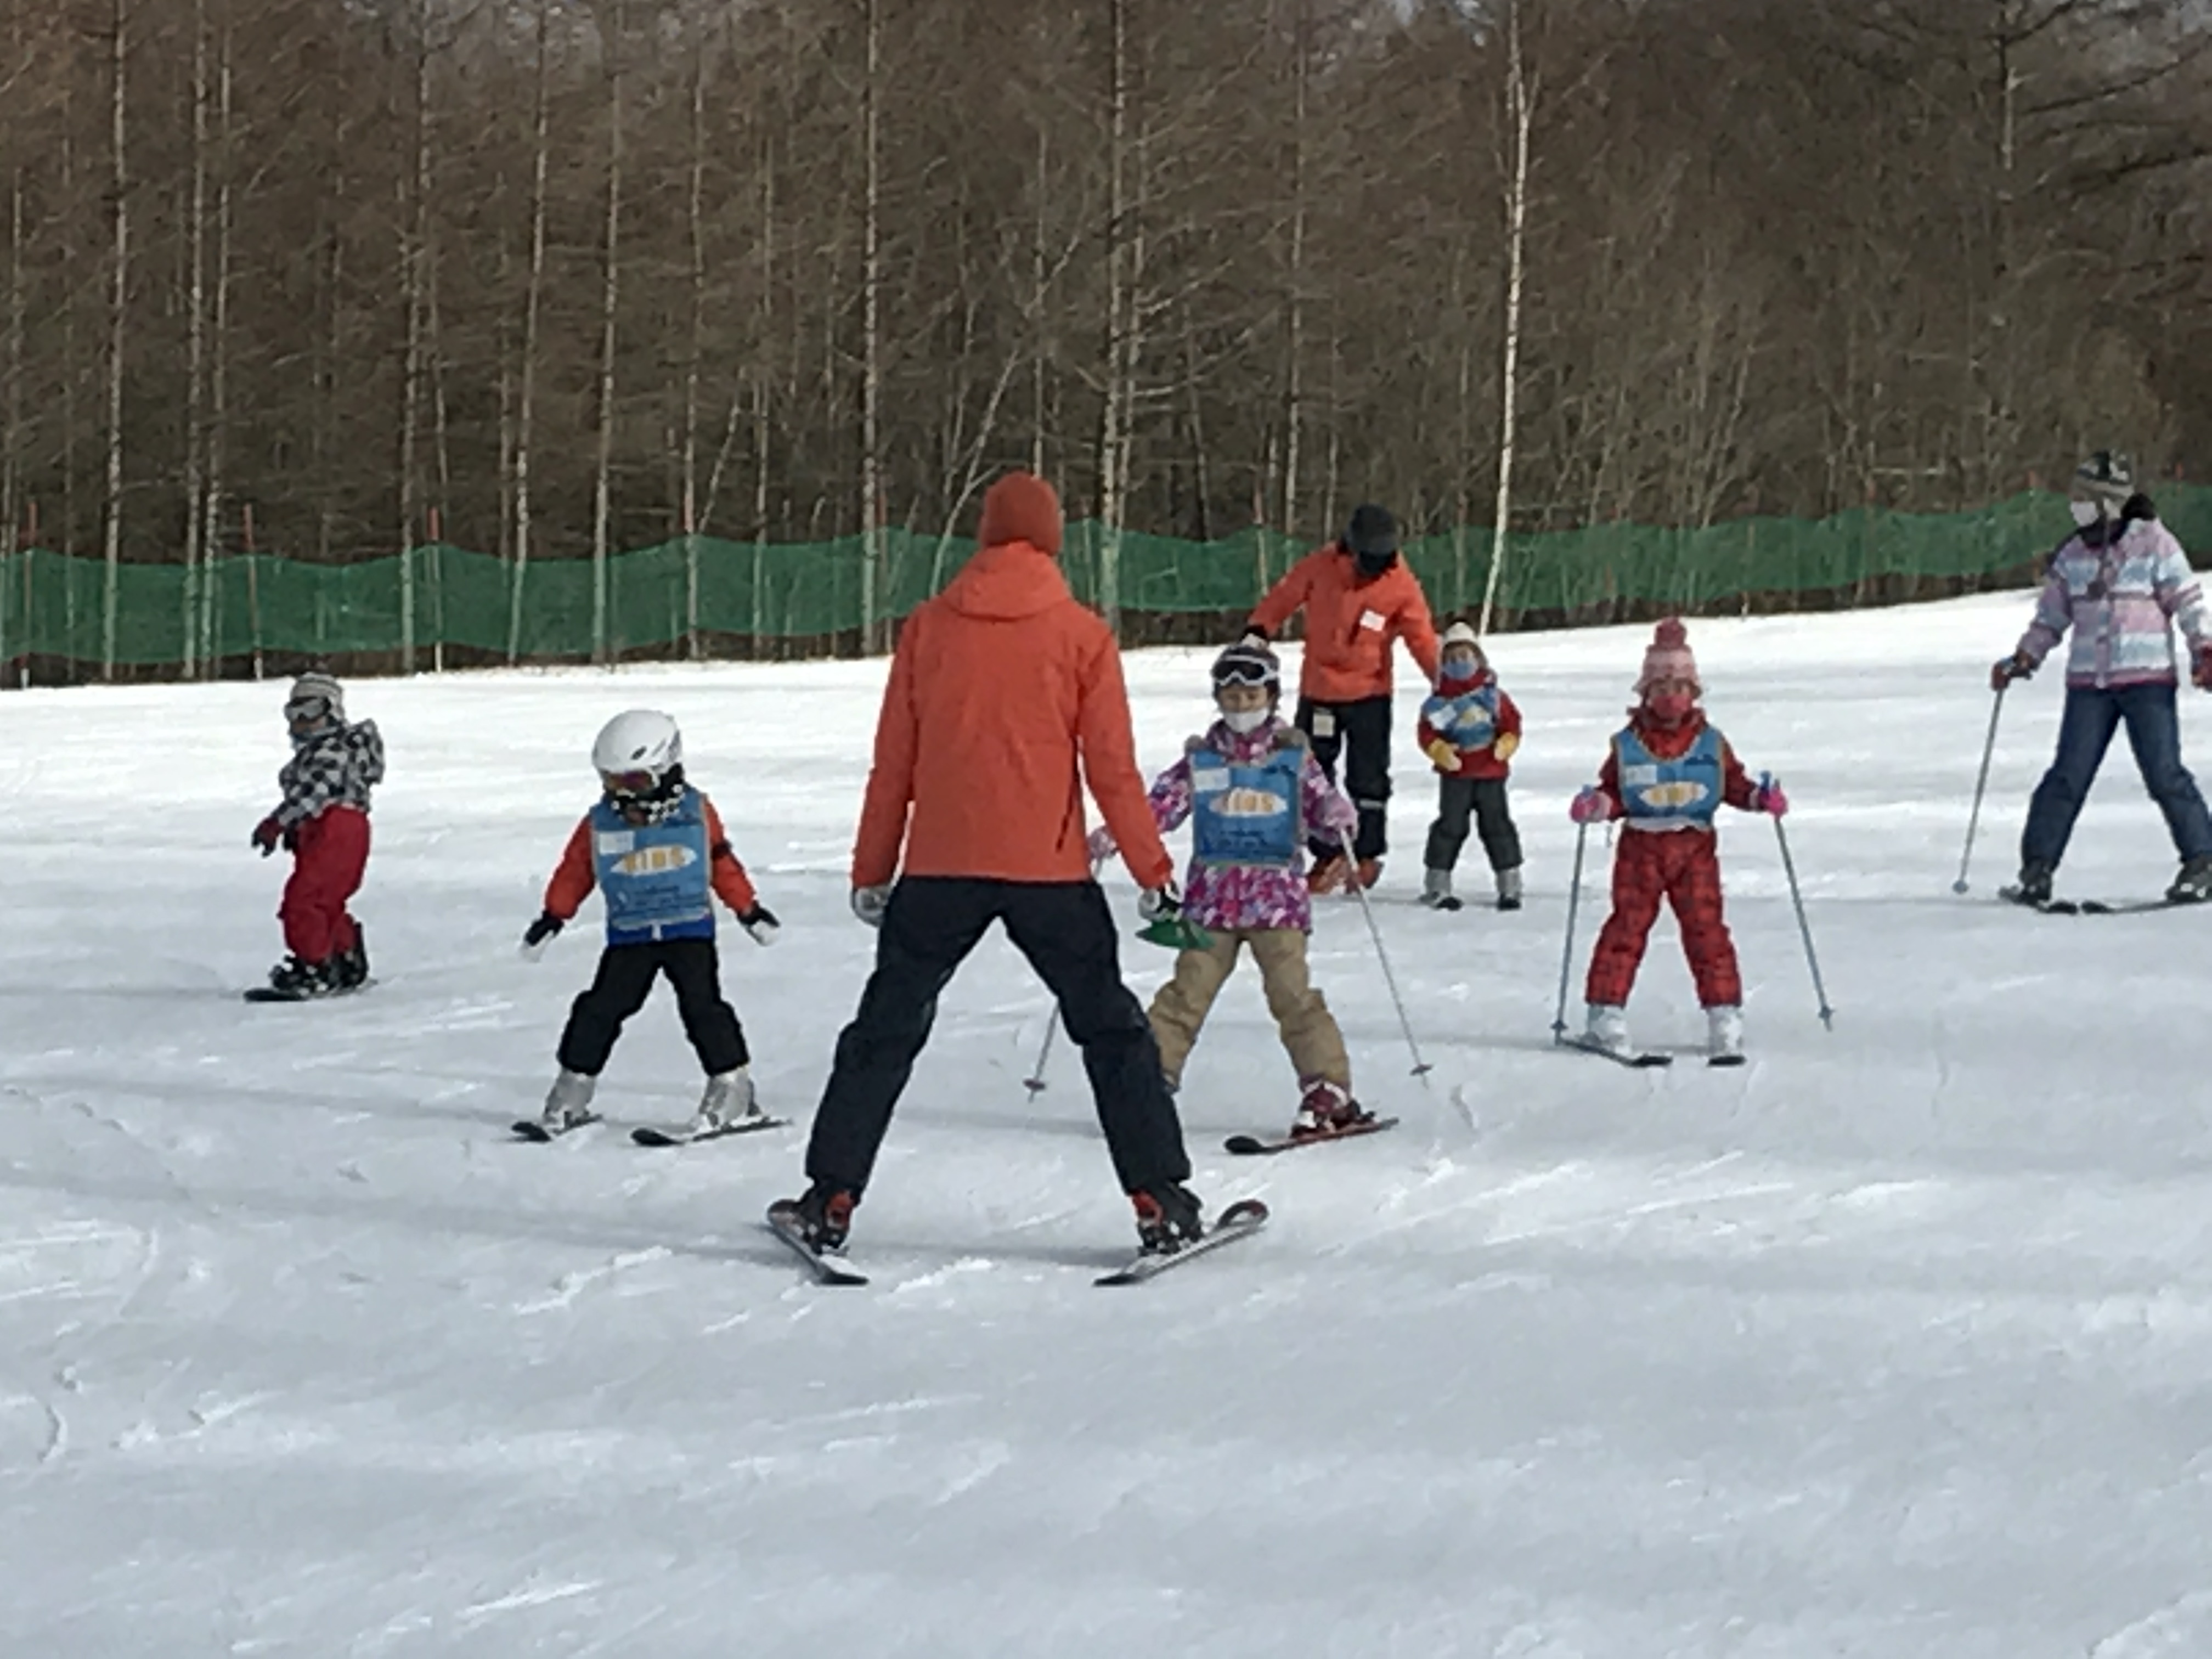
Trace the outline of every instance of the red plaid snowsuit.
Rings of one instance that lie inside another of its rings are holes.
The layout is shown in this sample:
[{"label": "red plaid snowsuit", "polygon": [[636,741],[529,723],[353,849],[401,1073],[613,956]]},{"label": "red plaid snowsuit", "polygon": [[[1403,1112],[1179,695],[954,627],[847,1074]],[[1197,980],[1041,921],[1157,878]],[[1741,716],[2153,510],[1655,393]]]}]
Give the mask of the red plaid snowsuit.
[{"label": "red plaid snowsuit", "polygon": [[[1643,829],[1625,825],[1615,852],[1612,881],[1613,908],[1598,938],[1587,978],[1586,1001],[1614,1007],[1626,1003],[1663,900],[1674,908],[1701,1006],[1741,1006],[1743,994],[1736,953],[1724,919],[1716,834],[1710,828]],[[1671,759],[1684,754],[1706,726],[1701,710],[1672,731],[1659,729],[1640,708],[1632,717],[1630,730],[1655,757]],[[1725,740],[1722,745],[1724,802],[1741,810],[1754,810],[1755,787]],[[1623,816],[1617,744],[1608,753],[1597,785],[1616,818]]]}]

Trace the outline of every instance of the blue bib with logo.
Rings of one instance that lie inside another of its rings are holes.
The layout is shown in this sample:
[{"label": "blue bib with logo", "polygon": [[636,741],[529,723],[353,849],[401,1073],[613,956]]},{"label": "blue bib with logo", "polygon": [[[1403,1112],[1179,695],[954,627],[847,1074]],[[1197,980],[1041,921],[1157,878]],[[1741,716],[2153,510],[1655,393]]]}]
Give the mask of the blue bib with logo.
[{"label": "blue bib with logo", "polygon": [[1235,762],[1202,747],[1189,751],[1188,759],[1193,793],[1194,853],[1199,864],[1218,866],[1294,866],[1302,854],[1302,775],[1306,751],[1303,746],[1285,744],[1255,760]]},{"label": "blue bib with logo", "polygon": [[687,789],[666,819],[652,824],[631,824],[605,799],[593,806],[590,817],[595,875],[605,904],[608,941],[611,945],[714,937],[709,848],[704,812],[699,795]]},{"label": "blue bib with logo", "polygon": [[1488,747],[1496,739],[1501,690],[1495,683],[1452,695],[1439,694],[1428,699],[1421,713],[1437,735],[1464,753]]},{"label": "blue bib with logo", "polygon": [[1623,807],[1629,822],[1647,827],[1711,826],[1723,799],[1723,743],[1719,732],[1707,726],[1682,756],[1665,760],[1652,754],[1631,727],[1620,732],[1613,741]]}]

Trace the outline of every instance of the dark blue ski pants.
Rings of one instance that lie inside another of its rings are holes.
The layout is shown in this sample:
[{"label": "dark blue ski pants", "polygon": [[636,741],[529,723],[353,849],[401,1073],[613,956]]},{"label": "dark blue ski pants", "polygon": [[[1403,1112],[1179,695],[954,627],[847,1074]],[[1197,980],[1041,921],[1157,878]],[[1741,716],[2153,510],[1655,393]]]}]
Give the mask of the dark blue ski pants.
[{"label": "dark blue ski pants", "polygon": [[2055,758],[2033,797],[2021,845],[2023,863],[2042,862],[2055,866],[2061,861],[2080,811],[2116,730],[2124,724],[2146,788],[2163,812],[2177,850],[2184,860],[2212,855],[2212,815],[2180,755],[2176,686],[2170,682],[2099,687],[2068,687]]}]

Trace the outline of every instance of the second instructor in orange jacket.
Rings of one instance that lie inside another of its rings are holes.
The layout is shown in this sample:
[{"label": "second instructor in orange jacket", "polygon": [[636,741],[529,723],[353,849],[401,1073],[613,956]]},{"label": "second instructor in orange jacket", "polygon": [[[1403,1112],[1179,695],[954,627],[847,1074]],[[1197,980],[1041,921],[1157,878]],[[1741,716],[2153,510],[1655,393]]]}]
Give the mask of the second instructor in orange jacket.
[{"label": "second instructor in orange jacket", "polygon": [[1396,522],[1382,506],[1357,507],[1342,537],[1298,562],[1265,597],[1249,620],[1247,638],[1265,641],[1303,608],[1307,620],[1297,725],[1309,734],[1315,756],[1334,781],[1340,752],[1344,756],[1344,785],[1358,811],[1355,872],[1348,871],[1340,846],[1315,842],[1316,862],[1309,881],[1317,893],[1334,890],[1352,872],[1364,887],[1374,885],[1387,846],[1394,647],[1402,639],[1431,684],[1437,672],[1439,646],[1431,610],[1418,580],[1400,557]]}]

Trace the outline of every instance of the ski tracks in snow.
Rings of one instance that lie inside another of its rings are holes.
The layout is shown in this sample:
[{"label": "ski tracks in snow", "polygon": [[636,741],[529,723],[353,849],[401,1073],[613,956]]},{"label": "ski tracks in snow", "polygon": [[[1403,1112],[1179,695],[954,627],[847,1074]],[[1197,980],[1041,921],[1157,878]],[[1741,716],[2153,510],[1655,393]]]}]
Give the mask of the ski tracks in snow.
[{"label": "ski tracks in snow", "polygon": [[2212,1588],[2187,1594],[2089,1645],[2085,1659],[2197,1659],[2212,1650]]}]

